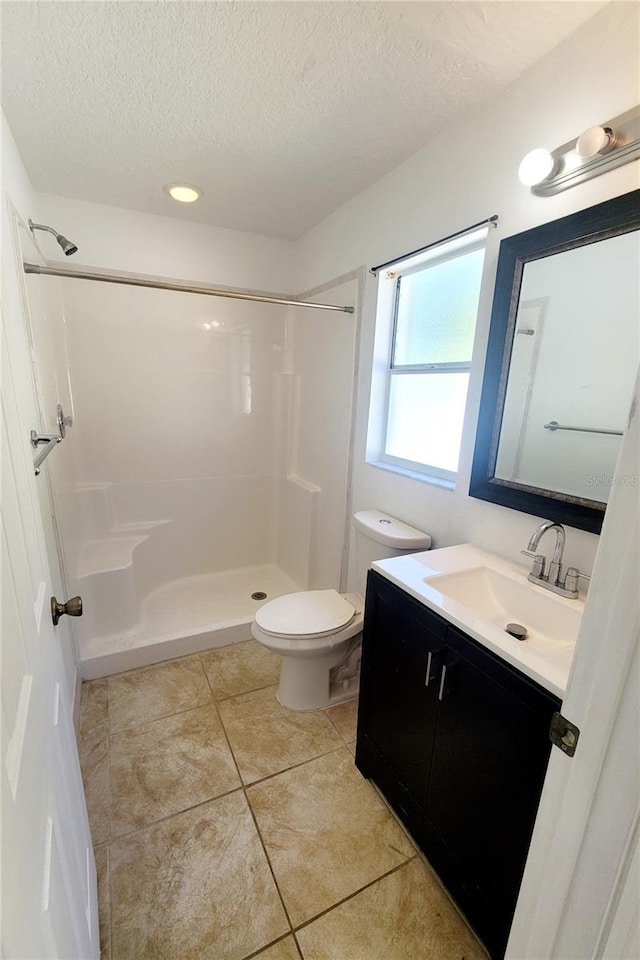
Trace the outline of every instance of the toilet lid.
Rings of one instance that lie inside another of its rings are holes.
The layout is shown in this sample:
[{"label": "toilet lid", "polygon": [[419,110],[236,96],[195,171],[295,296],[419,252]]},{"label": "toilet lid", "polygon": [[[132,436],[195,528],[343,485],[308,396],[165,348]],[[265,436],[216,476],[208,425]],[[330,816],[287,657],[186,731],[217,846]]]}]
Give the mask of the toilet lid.
[{"label": "toilet lid", "polygon": [[312,634],[330,633],[344,626],[353,618],[356,608],[334,589],[329,590],[306,591],[290,594],[275,599],[262,606],[256,613],[255,621],[262,629],[273,634],[301,636]]}]

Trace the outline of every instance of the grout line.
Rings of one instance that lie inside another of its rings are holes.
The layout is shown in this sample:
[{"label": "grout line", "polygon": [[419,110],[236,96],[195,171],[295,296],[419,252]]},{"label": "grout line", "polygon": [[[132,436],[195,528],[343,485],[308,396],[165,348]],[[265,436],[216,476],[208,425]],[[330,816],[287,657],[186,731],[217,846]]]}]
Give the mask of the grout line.
[{"label": "grout line", "polygon": [[344,737],[341,731],[335,722],[329,714],[328,710],[324,707],[322,711],[327,718],[330,722],[332,726],[341,738],[344,739]]},{"label": "grout line", "polygon": [[264,840],[257,820],[246,793],[246,790],[243,789],[244,798],[251,815],[258,837],[260,843],[262,847],[269,870],[271,874],[277,893],[282,905],[289,928],[289,933],[293,932],[293,926],[290,915],[281,890],[275,874],[273,866],[267,850],[266,844]]},{"label": "grout line", "polygon": [[83,681],[83,683],[92,683],[104,680],[108,681],[144,671],[156,669],[163,667],[168,664],[172,664],[187,660],[199,658],[199,653],[184,654],[177,657],[169,658],[153,663],[135,667],[112,674],[108,674],[105,676]]},{"label": "grout line", "polygon": [[180,716],[198,709],[204,709],[212,705],[216,705],[214,700],[207,700],[206,702],[178,710],[172,713],[164,714],[160,716],[134,723],[130,726],[114,730],[109,729],[108,738],[112,738],[133,731],[139,730],[144,727],[160,721],[169,719],[175,716]]},{"label": "grout line", "polygon": [[291,770],[297,769],[309,763],[338,751],[345,749],[345,744],[341,743],[331,749],[305,759],[282,769],[266,775],[256,780],[245,784],[243,780],[243,789],[250,789],[256,786],[286,773]]},{"label": "grout line", "polygon": [[293,929],[288,911],[271,863],[257,820],[248,798],[246,786],[244,782],[238,766],[234,752],[221,716],[218,712],[222,728],[235,765],[242,784],[242,791],[245,802],[251,817],[270,872],[289,927],[289,933]]},{"label": "grout line", "polygon": [[110,737],[108,734],[106,738],[107,762],[107,793],[108,797],[107,812],[107,842],[111,842],[112,832],[112,816],[113,798],[111,772],[111,750]]},{"label": "grout line", "polygon": [[[214,699],[214,704],[224,736],[241,784],[241,789],[245,803],[255,827],[259,842],[263,850],[266,862],[272,877],[277,894],[282,906],[286,920],[289,926],[289,930],[285,936],[292,932],[292,926],[290,917],[277,881],[275,876],[271,862],[255,816],[246,793],[246,788],[236,758],[234,751],[216,701]],[[208,675],[205,672],[210,689],[212,690]],[[261,950],[266,948],[264,945]]]},{"label": "grout line", "polygon": [[[106,687],[106,714],[107,733],[104,738],[106,751],[107,781],[107,821],[106,838],[104,842],[106,849],[106,883],[102,885],[102,898],[106,898],[106,907],[108,919],[108,957],[104,960],[111,960],[113,945],[112,914],[111,879],[110,849],[111,837],[112,805],[110,745],[110,709],[109,686],[107,680]],[[102,952],[100,925],[100,892],[98,892],[98,939],[100,951]],[[89,831],[93,845],[92,829],[89,821]],[[83,789],[86,797],[86,789],[83,777]]]},{"label": "grout line", "polygon": [[449,903],[453,909],[458,918],[472,936],[487,954],[487,958],[489,958],[489,952],[483,941],[480,938],[478,933],[474,930],[466,916],[445,885],[444,882],[435,869],[422,850],[418,848],[416,852],[416,858],[421,861],[428,871],[432,880],[435,881],[435,885],[439,888],[440,892]]},{"label": "grout line", "polygon": [[303,958],[303,955],[302,948],[298,939],[296,931],[293,931],[293,938],[300,958]]},{"label": "grout line", "polygon": [[[112,910],[111,881],[111,865],[110,842],[107,842],[106,852],[107,862],[107,887],[106,894],[108,902],[107,904],[108,910],[108,956],[105,960],[112,960],[113,952],[113,933]],[[98,909],[100,913],[100,905],[98,902]]]},{"label": "grout line", "polygon": [[294,935],[299,931],[305,928],[343,904],[353,899],[366,890],[388,877],[402,869],[418,857],[417,853],[414,854],[395,866],[338,901],[294,928]]},{"label": "grout line", "polygon": [[[237,763],[234,751],[216,701],[214,699],[214,704],[224,736],[238,774],[245,803],[255,827],[259,842],[263,850],[264,856],[273,880],[275,888],[283,909],[286,920],[289,926],[289,930],[285,936],[289,935],[293,930],[290,917],[282,894],[276,878],[273,869],[268,853],[253,810],[248,798],[245,785]],[[211,684],[207,674],[207,680],[211,690]],[[259,952],[267,948],[264,945]]]},{"label": "grout line", "polygon": [[411,835],[408,829],[373,779],[365,780],[370,784],[377,795],[402,831],[409,843],[417,853],[421,853],[417,843]]},{"label": "grout line", "polygon": [[[213,653],[226,648],[224,646],[219,648],[213,648],[206,651],[202,651],[197,654],[203,668],[208,685],[213,699],[216,704],[222,702],[272,687],[277,687],[277,681],[262,684],[256,687],[219,697],[215,693],[214,686],[203,663],[203,658]],[[252,639],[235,644],[229,644],[228,647],[237,647],[249,643],[256,643]]]},{"label": "grout line", "polygon": [[[327,708],[323,708],[323,711],[345,743],[348,746],[356,740],[355,735],[352,740],[348,740],[346,736],[340,728],[330,715],[329,711],[331,707]],[[342,701],[347,703],[351,701],[349,701]],[[341,704],[335,705],[337,706]]]},{"label": "grout line", "polygon": [[210,803],[215,802],[243,789],[241,784],[216,796],[204,799],[185,808],[166,815],[150,822],[134,828],[126,832],[112,837],[110,842],[113,843],[117,841],[130,839],[133,836],[167,821],[173,818],[189,812]]},{"label": "grout line", "polygon": [[295,937],[292,930],[291,930],[282,936],[264,945],[257,950],[242,958],[242,960],[254,960],[254,958],[259,958],[265,951],[282,942],[289,937]]},{"label": "grout line", "polygon": [[218,703],[226,702],[232,699],[240,698],[253,693],[271,688],[277,689],[278,684],[271,682],[258,687],[252,688],[241,692],[220,697],[214,697],[215,702]]},{"label": "grout line", "polygon": [[240,781],[238,785],[212,797],[208,797],[189,806],[153,820],[120,834],[112,834],[111,825],[111,815],[112,801],[110,789],[109,816],[109,827],[108,838],[97,845],[108,844],[121,840],[127,839],[145,830],[167,821],[172,818],[228,796],[241,790],[245,795],[245,799],[249,802],[246,791],[258,785],[299,767],[345,748],[342,744],[332,750],[315,757],[311,757],[292,766],[276,772],[249,784],[244,784],[231,745],[221,722],[226,741],[228,745],[232,759]]},{"label": "grout line", "polygon": [[[194,809],[243,789],[243,781],[221,717],[214,699],[209,678],[200,660],[200,663],[211,699],[205,703],[146,721],[131,727],[118,730],[108,734],[107,740],[114,736],[138,729],[143,726],[186,713],[198,709],[213,707],[230,754],[239,782],[237,786],[220,794],[210,797],[179,810],[111,838],[114,841],[127,838],[176,816]],[[109,818],[111,823],[112,798],[110,789]],[[198,660],[200,656],[194,655]],[[109,777],[109,786],[111,781]],[[111,828],[109,833],[111,837]]]},{"label": "grout line", "polygon": [[188,712],[192,710],[207,706],[212,703],[215,703],[204,667],[200,664],[209,693],[209,697],[206,702],[193,704],[188,707],[170,712],[150,719],[146,719],[142,721],[134,722],[129,726],[114,730],[111,727],[111,714],[109,710],[109,732],[108,736],[112,736],[132,730],[153,722]]},{"label": "grout line", "polygon": [[244,782],[225,726],[219,709],[218,704],[213,695],[213,687],[206,670],[205,671],[202,664],[207,684],[211,693],[213,705],[228,749],[230,754],[240,783],[240,789],[244,790]]},{"label": "grout line", "polygon": [[220,726],[221,729],[235,768],[237,773],[240,785],[239,789],[244,790],[244,782],[230,741],[221,715],[216,702],[214,700],[214,705]]}]

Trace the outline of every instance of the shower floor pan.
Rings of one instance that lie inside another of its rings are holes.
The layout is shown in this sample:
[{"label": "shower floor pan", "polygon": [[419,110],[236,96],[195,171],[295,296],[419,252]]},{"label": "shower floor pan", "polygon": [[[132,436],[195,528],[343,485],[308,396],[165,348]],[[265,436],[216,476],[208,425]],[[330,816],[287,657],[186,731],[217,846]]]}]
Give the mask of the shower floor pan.
[{"label": "shower floor pan", "polygon": [[[251,639],[250,626],[257,608],[274,598],[303,588],[275,565],[262,565],[177,580],[167,583],[150,593],[142,602],[140,620],[135,629],[80,642],[81,673],[84,679],[93,679],[205,650]],[[251,593],[266,593],[265,599],[252,600]]]}]

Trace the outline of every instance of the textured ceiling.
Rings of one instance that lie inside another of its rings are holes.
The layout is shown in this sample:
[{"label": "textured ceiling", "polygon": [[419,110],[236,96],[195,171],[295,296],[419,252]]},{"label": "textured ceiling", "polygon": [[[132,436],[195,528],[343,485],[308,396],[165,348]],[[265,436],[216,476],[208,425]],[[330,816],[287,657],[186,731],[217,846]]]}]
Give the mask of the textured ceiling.
[{"label": "textured ceiling", "polygon": [[[259,233],[295,238],[417,150],[464,111],[494,95],[605,4],[601,2],[353,2],[48,2],[2,2],[3,107],[36,189],[154,213],[177,216]],[[175,180],[199,184],[206,196],[195,206],[184,209],[162,193],[162,184]]]}]

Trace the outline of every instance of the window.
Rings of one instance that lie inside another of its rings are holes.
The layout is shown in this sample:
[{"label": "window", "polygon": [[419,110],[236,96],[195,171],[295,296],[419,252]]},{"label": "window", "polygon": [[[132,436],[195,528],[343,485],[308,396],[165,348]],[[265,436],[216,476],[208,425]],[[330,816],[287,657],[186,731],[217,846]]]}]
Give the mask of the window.
[{"label": "window", "polygon": [[483,229],[430,248],[428,252],[396,264],[392,272],[381,279],[381,287],[386,284],[386,312],[391,314],[391,338],[387,354],[385,394],[386,406],[380,460],[401,469],[420,472],[448,481],[456,480],[482,272],[487,229]]}]

